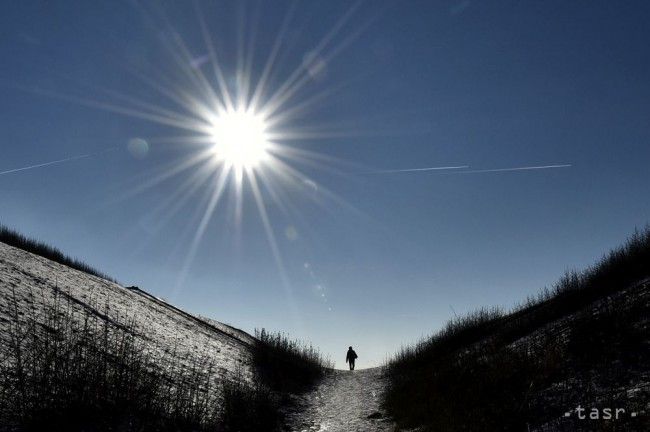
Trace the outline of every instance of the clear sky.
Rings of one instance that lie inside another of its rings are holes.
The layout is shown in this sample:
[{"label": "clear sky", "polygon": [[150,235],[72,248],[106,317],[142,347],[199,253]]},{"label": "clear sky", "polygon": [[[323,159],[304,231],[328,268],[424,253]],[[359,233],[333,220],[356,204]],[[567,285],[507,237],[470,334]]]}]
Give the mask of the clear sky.
[{"label": "clear sky", "polygon": [[[466,1],[353,2],[138,2],[132,1],[4,2],[0,18],[0,222],[63,249],[129,285],[137,285],[184,308],[248,330],[264,327],[311,341],[343,367],[346,348],[353,344],[359,355],[358,367],[377,365],[398,348],[436,330],[449,318],[484,305],[510,306],[554,282],[567,269],[587,266],[648,221],[650,174],[650,2]],[[474,172],[487,169],[571,165],[535,170]],[[436,171],[380,172],[428,167],[469,167]],[[255,102],[252,96],[261,77],[264,83]],[[238,147],[242,139],[263,147]],[[269,57],[275,60],[265,75]]]}]

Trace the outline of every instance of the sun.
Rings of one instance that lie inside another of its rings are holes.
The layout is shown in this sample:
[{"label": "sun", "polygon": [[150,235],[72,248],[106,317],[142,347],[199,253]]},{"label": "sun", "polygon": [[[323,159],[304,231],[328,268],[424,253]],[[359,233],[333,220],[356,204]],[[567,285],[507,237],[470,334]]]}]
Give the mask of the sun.
[{"label": "sun", "polygon": [[237,109],[223,112],[216,116],[212,122],[211,134],[212,148],[215,158],[229,167],[239,171],[243,169],[251,170],[257,167],[268,158],[270,145],[266,123],[263,116],[243,109]]}]

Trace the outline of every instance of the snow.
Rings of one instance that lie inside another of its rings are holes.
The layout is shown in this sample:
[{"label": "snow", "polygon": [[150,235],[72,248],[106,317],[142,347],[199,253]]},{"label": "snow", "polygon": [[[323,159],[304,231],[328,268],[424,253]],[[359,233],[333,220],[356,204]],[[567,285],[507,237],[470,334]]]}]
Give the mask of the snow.
[{"label": "snow", "polygon": [[0,243],[0,336],[0,343],[6,346],[8,329],[15,316],[10,307],[14,293],[18,307],[18,317],[25,317],[33,311],[43,310],[46,306],[54,304],[56,296],[69,298],[73,311],[72,315],[82,320],[83,312],[88,312],[98,317],[124,323],[133,322],[139,338],[155,358],[165,358],[173,363],[190,364],[193,358],[208,359],[216,367],[215,380],[241,378],[252,383],[251,347],[254,339],[245,332],[217,322],[200,319],[138,289],[127,289],[115,283],[76,270],[22,250]]},{"label": "snow", "polygon": [[[55,304],[57,298],[68,298],[66,305],[73,309],[68,315],[80,320],[89,313],[100,319],[124,324],[133,323],[138,338],[155,359],[163,359],[170,364],[191,364],[193,358],[208,359],[217,368],[213,378],[216,382],[223,379],[242,379],[253,382],[252,349],[255,339],[250,335],[229,325],[188,313],[136,287],[126,288],[114,283],[65,266],[0,242],[0,350],[7,345],[10,325],[25,323],[27,317]],[[287,409],[287,431],[369,431],[378,432],[395,430],[393,424],[384,417],[379,406],[385,381],[381,368],[353,371],[330,371],[322,382],[311,392],[294,398],[294,403]],[[18,311],[12,310],[15,303]]]}]

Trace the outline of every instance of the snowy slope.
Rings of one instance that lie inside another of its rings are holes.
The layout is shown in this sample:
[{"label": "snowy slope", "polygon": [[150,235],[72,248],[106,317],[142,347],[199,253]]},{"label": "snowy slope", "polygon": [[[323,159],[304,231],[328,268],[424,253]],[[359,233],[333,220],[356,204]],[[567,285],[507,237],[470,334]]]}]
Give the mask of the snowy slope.
[{"label": "snowy slope", "polygon": [[[36,313],[54,302],[57,295],[78,312],[88,312],[102,320],[113,320],[121,323],[132,322],[140,339],[155,358],[164,358],[169,362],[188,363],[190,358],[200,356],[216,366],[215,380],[238,377],[252,381],[251,350],[254,338],[242,331],[220,323],[196,317],[138,289],[129,289],[112,282],[87,274],[0,242],[0,343],[6,347],[8,329],[17,316],[22,320],[31,313]],[[15,296],[18,311],[12,310]],[[83,313],[72,314],[82,319]]]}]

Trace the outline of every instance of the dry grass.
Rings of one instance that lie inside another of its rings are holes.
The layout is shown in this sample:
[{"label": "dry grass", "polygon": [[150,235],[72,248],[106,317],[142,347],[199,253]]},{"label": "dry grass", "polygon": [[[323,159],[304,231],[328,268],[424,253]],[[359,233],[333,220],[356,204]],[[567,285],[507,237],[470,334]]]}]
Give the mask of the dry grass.
[{"label": "dry grass", "polygon": [[[278,431],[282,424],[281,405],[289,400],[288,394],[304,391],[314,385],[332,365],[311,346],[292,340],[280,333],[257,332],[258,342],[253,350],[257,380],[252,386],[239,378],[228,381],[215,382],[213,375],[218,367],[206,356],[199,353],[181,363],[172,353],[165,358],[155,358],[153,352],[174,353],[173,346],[163,350],[149,349],[145,329],[138,328],[134,319],[106,320],[107,314],[93,314],[90,310],[101,311],[101,306],[82,310],[75,308],[73,299],[57,290],[54,303],[43,308],[22,310],[14,292],[8,332],[0,349],[0,431],[37,431],[44,430],[89,431],[109,430],[130,431]],[[48,245],[28,238],[0,224],[0,241],[67,266],[104,279],[112,280],[104,274]]]},{"label": "dry grass", "polygon": [[299,393],[309,389],[322,378],[326,371],[333,368],[332,362],[322,356],[320,352],[311,345],[292,339],[282,333],[272,333],[264,329],[254,332],[259,342],[255,348],[254,357],[257,372],[262,381],[266,383],[275,391],[282,393]]},{"label": "dry grass", "polygon": [[59,250],[42,242],[27,237],[1,224],[0,225],[0,241],[11,246],[21,249],[75,269],[116,283],[114,279],[83,262],[75,258],[70,257]]},{"label": "dry grass", "polygon": [[[385,406],[402,427],[424,426],[428,430],[522,430],[560,416],[568,408],[603,398],[613,400],[620,397],[620,386],[631,382],[650,367],[650,357],[646,332],[642,331],[649,306],[641,299],[638,304],[626,304],[624,295],[611,305],[609,298],[650,276],[650,229],[633,234],[625,245],[611,252],[595,265],[582,272],[569,272],[550,290],[546,290],[509,313],[496,309],[483,309],[465,317],[452,320],[438,333],[404,349],[388,362],[389,388],[385,398]],[[566,334],[549,333],[547,325],[570,315]],[[599,301],[603,309],[594,314],[589,307]],[[523,344],[515,343],[537,331],[535,338]]]},{"label": "dry grass", "polygon": [[176,358],[154,358],[133,320],[107,321],[84,310],[76,309],[68,298],[58,294],[52,306],[39,309],[21,310],[14,293],[11,318],[5,346],[0,350],[0,430],[11,431],[243,431],[277,430],[280,420],[276,398],[264,387],[247,385],[243,380],[221,381],[217,389],[213,376],[217,366],[199,353],[181,364]]}]

